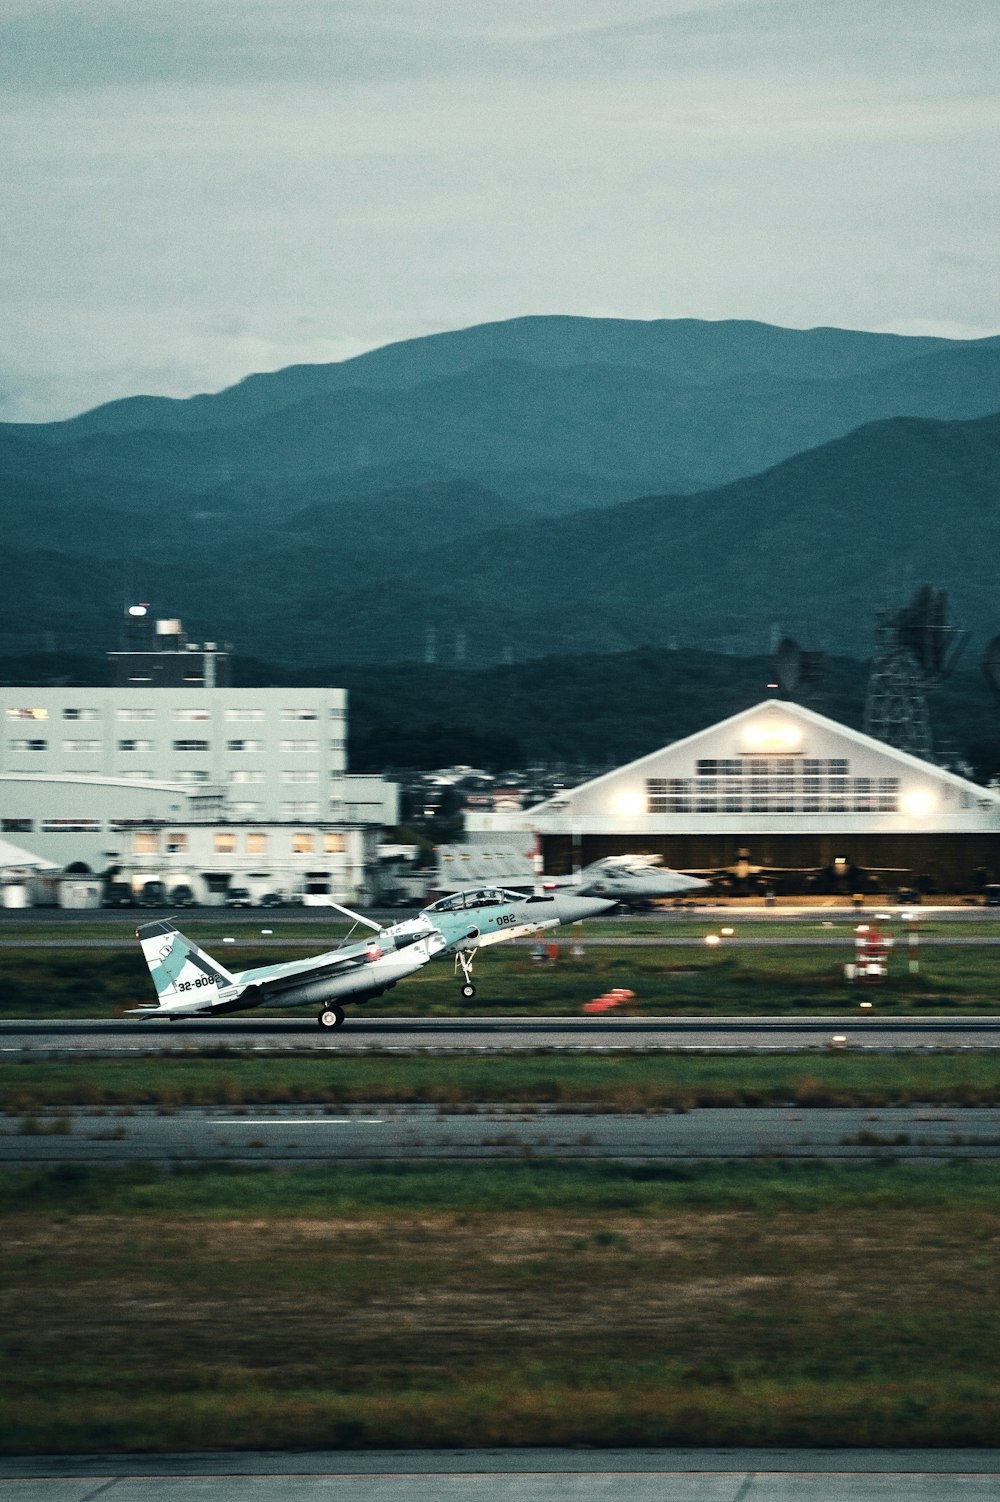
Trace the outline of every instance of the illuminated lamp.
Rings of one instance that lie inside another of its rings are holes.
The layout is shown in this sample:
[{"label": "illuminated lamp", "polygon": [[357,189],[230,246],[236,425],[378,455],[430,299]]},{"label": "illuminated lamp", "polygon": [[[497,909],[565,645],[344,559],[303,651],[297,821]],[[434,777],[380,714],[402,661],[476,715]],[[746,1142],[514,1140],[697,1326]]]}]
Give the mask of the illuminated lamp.
[{"label": "illuminated lamp", "polygon": [[635,817],[645,812],[645,801],[642,795],[635,791],[626,791],[617,795],[615,799],[615,807],[618,814],[623,817]]},{"label": "illuminated lamp", "polygon": [[791,722],[769,719],[752,722],[743,729],[743,743],[748,750],[759,752],[791,752],[800,749],[802,741],[802,732],[799,726]]},{"label": "illuminated lamp", "polygon": [[901,808],[904,813],[914,818],[924,818],[933,812],[937,804],[937,799],[934,793],[926,788],[913,788],[903,794],[900,801]]}]

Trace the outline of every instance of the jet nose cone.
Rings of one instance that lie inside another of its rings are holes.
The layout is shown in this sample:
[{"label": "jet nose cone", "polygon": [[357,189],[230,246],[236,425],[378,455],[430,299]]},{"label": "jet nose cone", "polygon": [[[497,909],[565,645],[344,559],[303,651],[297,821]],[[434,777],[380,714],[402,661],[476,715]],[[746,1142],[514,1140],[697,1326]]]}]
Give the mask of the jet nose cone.
[{"label": "jet nose cone", "polygon": [[602,898],[568,894],[561,892],[556,895],[556,905],[560,923],[564,924],[578,921],[605,913],[617,906],[617,898]]}]

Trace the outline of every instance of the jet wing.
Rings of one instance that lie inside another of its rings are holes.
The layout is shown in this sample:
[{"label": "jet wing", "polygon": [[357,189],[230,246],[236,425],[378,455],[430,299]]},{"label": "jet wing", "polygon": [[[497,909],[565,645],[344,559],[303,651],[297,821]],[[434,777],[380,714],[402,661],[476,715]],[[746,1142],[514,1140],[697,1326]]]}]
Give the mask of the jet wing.
[{"label": "jet wing", "polygon": [[261,986],[270,989],[280,989],[285,985],[296,984],[304,975],[315,979],[328,974],[342,973],[363,966],[376,956],[372,945],[364,942],[333,951],[329,951],[309,959],[300,959],[252,969],[234,975],[234,983],[240,986]]}]

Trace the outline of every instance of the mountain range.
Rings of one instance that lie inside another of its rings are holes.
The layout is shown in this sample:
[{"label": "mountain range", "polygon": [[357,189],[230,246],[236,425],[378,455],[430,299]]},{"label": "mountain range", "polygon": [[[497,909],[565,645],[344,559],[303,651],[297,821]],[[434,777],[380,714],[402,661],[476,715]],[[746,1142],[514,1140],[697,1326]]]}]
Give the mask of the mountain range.
[{"label": "mountain range", "polygon": [[863,652],[870,645],[872,608],[902,602],[924,578],[950,591],[959,619],[992,635],[999,613],[992,562],[1000,542],[1000,339],[961,342],[827,329],[796,331],[760,324],[529,318],[407,341],[334,365],[293,367],[190,400],[132,397],[55,424],[0,424],[1,643],[20,650],[45,634],[81,651],[107,644],[123,600],[142,596],[201,634],[277,660],[404,661],[427,653],[429,637],[456,660],[484,661],[679,642],[761,650],[773,625],[792,622],[809,644]]}]

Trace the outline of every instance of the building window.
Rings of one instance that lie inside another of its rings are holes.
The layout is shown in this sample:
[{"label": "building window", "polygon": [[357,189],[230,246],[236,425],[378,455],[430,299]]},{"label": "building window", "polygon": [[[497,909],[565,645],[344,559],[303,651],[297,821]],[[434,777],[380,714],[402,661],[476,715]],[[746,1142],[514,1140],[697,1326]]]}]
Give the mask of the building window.
[{"label": "building window", "polygon": [[260,740],[252,739],[232,739],[227,741],[226,746],[227,751],[241,753],[260,753],[263,748],[263,744]]},{"label": "building window", "polygon": [[175,772],[170,780],[181,783],[197,783],[209,781],[209,772],[204,770],[196,769],[183,769]]},{"label": "building window", "polygon": [[42,832],[91,832],[100,831],[102,827],[100,819],[81,817],[65,817],[63,818],[51,818],[42,820],[41,827]]},{"label": "building window", "polygon": [[188,851],[188,836],[186,832],[180,831],[171,832],[166,835],[166,849],[168,853],[184,853]]},{"label": "building window", "polygon": [[156,719],[156,710],[152,708],[145,708],[134,707],[130,708],[119,708],[116,712],[116,719],[121,722],[147,722]]},{"label": "building window", "polygon": [[101,719],[101,710],[90,707],[81,708],[67,707],[62,710],[62,716],[63,720],[82,721],[95,721]]},{"label": "building window", "polygon": [[151,832],[135,832],[132,837],[133,853],[137,855],[148,855],[157,853],[157,836]]},{"label": "building window", "polygon": [[173,741],[173,750],[183,752],[205,752],[209,750],[209,742],[205,740],[182,740]]},{"label": "building window", "polygon": [[246,844],[245,846],[247,855],[262,855],[267,853],[267,835],[257,832],[251,832],[246,834]]},{"label": "building window", "polygon": [[346,847],[345,835],[329,832],[323,834],[323,849],[324,853],[341,853],[345,851]]},{"label": "building window", "polygon": [[226,854],[234,852],[236,843],[235,834],[228,832],[217,832],[214,836],[214,850],[218,853],[222,853]]},{"label": "building window", "polygon": [[[120,739],[117,744],[120,752],[151,752],[154,748],[154,744],[151,740],[145,739]],[[99,743],[92,743],[99,747]],[[78,743],[81,744],[92,744],[90,743]]]},{"label": "building window", "polygon": [[101,751],[102,743],[100,739],[63,739],[62,748],[65,753],[74,754],[82,753],[93,754]]},{"label": "building window", "polygon": [[33,739],[15,738],[9,742],[11,752],[43,752],[47,750],[48,744],[46,739]]},{"label": "building window", "polygon": [[242,819],[254,819],[260,814],[262,806],[260,802],[248,801],[232,802],[228,806],[232,817]]},{"label": "building window", "polygon": [[182,708],[174,710],[174,719],[179,722],[196,722],[207,721],[211,719],[211,712],[208,708]]},{"label": "building window", "polygon": [[265,782],[265,772],[260,769],[237,769],[228,771],[228,782],[234,785],[242,785],[261,784]]},{"label": "building window", "polygon": [[301,721],[316,720],[318,717],[317,710],[309,708],[288,708],[280,710],[280,718],[284,721]]},{"label": "building window", "polygon": [[286,770],[281,772],[281,782],[286,785],[316,784],[319,779],[318,771],[311,769],[297,770]]},{"label": "building window", "polygon": [[120,773],[121,777],[126,780],[145,781],[154,780],[156,776],[152,768],[142,768],[130,767]]},{"label": "building window", "polygon": [[48,719],[48,709],[39,707],[7,707],[6,712],[6,719],[13,721],[43,721]]},{"label": "building window", "polygon": [[262,722],[265,718],[265,710],[258,708],[230,708],[225,710],[224,717],[227,722],[232,723],[245,722]]},{"label": "building window", "polygon": [[319,817],[319,805],[315,802],[286,802],[281,804],[281,818],[288,820],[297,820],[314,819]]},{"label": "building window", "polygon": [[2,818],[0,822],[0,831],[7,833],[31,833],[34,829],[34,820],[29,818]]},{"label": "building window", "polygon": [[280,741],[280,749],[282,753],[291,754],[307,753],[314,754],[318,752],[319,744],[317,740],[289,740]]},{"label": "building window", "polygon": [[314,847],[314,837],[311,833],[305,832],[295,832],[292,836],[291,845],[293,853],[313,853]]}]

